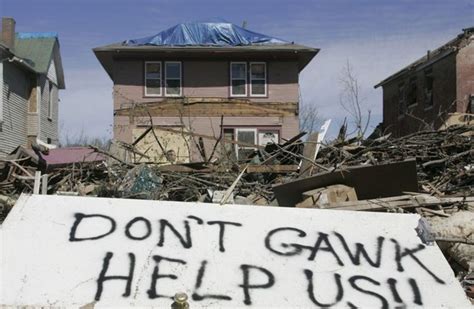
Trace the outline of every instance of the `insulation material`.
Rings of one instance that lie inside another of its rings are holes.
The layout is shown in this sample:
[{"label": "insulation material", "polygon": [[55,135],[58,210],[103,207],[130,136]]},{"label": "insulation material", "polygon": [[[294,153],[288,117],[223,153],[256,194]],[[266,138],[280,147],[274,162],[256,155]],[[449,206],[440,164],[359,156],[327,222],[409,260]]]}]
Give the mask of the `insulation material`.
[{"label": "insulation material", "polygon": [[424,245],[415,232],[419,215],[303,209],[138,200],[35,195],[22,195],[2,226],[2,267],[0,303],[7,306],[33,306],[76,307],[92,304],[96,307],[148,306],[170,308],[174,293],[183,292],[188,295],[191,308],[218,307],[281,307],[290,308],[329,307],[389,308],[397,307],[456,308],[468,306],[468,302],[460,285],[438,247]]},{"label": "insulation material", "polygon": [[[183,134],[161,130],[155,127],[154,132],[150,131],[136,144],[136,149],[150,158],[148,158],[137,156],[137,162],[141,162],[152,161],[158,163],[188,163],[190,160],[189,154],[189,149],[191,146],[191,139],[189,134]],[[148,128],[137,128],[132,131],[134,140],[140,137]],[[176,127],[175,130],[183,130],[183,132],[189,132],[186,128]],[[157,139],[159,140],[159,144],[157,143]]]},{"label": "insulation material", "polygon": [[[434,236],[439,238],[450,239],[464,239],[474,241],[474,212],[468,211],[460,211],[453,214],[448,218],[440,217],[428,217],[427,219],[430,223]],[[468,244],[449,242],[439,242],[442,250],[444,251],[466,269],[470,272],[474,271],[474,246]]]}]

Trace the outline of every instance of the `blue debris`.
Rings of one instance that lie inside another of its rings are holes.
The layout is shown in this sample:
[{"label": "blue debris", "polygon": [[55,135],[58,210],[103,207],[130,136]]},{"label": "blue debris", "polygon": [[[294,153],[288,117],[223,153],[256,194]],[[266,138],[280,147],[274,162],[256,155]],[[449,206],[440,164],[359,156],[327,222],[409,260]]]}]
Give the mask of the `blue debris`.
[{"label": "blue debris", "polygon": [[143,38],[127,40],[123,42],[123,45],[130,46],[144,46],[148,45],[155,46],[237,46],[260,45],[283,44],[289,44],[289,42],[273,37],[251,31],[227,22],[198,22],[194,23],[182,23],[174,26],[155,35]]}]

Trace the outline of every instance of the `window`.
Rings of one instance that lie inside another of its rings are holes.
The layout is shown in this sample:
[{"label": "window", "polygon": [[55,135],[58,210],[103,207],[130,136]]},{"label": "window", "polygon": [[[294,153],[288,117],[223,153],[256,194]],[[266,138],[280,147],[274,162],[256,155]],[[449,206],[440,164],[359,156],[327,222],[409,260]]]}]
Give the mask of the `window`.
[{"label": "window", "polygon": [[[255,145],[257,142],[257,130],[252,128],[240,128],[236,129],[236,138],[238,142],[247,144],[251,145]],[[257,149],[255,148],[250,146],[238,145],[237,146],[237,158],[241,160],[245,159]]]},{"label": "window", "polygon": [[411,106],[417,104],[417,77],[415,76],[416,77],[411,77],[409,81],[409,87],[407,95],[407,100],[408,106]]},{"label": "window", "polygon": [[165,62],[165,96],[182,96],[182,89],[181,66],[181,62]]},{"label": "window", "polygon": [[53,116],[53,111],[54,93],[54,84],[50,81],[48,81],[49,94],[48,105],[48,119],[51,120],[52,120]]},{"label": "window", "polygon": [[398,107],[399,115],[404,115],[406,110],[405,97],[405,85],[404,83],[400,83],[398,89]]},{"label": "window", "polygon": [[161,62],[145,62],[145,96],[162,96],[161,83]]},{"label": "window", "polygon": [[428,108],[433,106],[433,85],[434,81],[433,76],[431,68],[430,70],[427,70],[424,72],[425,76],[424,80],[425,84],[424,92],[425,104],[425,108]]},{"label": "window", "polygon": [[247,86],[246,88],[247,80],[247,66],[245,62],[232,62],[231,65],[231,96],[246,96],[247,94]]},{"label": "window", "polygon": [[260,62],[254,62],[250,64],[250,92],[251,96],[267,96],[266,81],[266,63]]},{"label": "window", "polygon": [[264,128],[260,129],[254,128],[240,128],[224,128],[223,131],[225,141],[230,140],[239,142],[239,144],[232,144],[228,142],[224,144],[227,157],[231,159],[244,160],[251,154],[257,149],[253,145],[267,146],[270,143],[279,143],[279,137],[280,133],[279,128],[271,127],[273,128]]},{"label": "window", "polygon": [[261,146],[265,146],[269,144],[278,144],[279,142],[279,132],[276,130],[259,130],[258,135],[258,144]]}]

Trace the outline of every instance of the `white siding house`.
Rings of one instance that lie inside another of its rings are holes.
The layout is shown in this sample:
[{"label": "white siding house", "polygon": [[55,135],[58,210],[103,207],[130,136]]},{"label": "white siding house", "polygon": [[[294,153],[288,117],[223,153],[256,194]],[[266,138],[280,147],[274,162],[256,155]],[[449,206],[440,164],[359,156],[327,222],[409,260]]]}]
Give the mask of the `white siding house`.
[{"label": "white siding house", "polygon": [[29,147],[34,143],[48,144],[52,147],[58,144],[58,95],[60,89],[65,89],[64,77],[57,34],[51,33],[14,33],[15,21],[10,18],[3,18],[0,46],[0,157],[7,155],[19,146]]}]

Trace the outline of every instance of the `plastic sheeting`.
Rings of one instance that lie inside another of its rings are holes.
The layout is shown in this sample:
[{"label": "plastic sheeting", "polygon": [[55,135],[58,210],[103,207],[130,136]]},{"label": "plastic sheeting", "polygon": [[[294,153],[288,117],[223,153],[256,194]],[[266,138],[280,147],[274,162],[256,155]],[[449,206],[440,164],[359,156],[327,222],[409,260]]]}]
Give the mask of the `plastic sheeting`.
[{"label": "plastic sheeting", "polygon": [[133,39],[123,42],[124,45],[131,46],[153,45],[160,46],[235,46],[256,45],[279,44],[288,44],[289,42],[273,37],[251,31],[227,22],[200,22],[198,23],[184,23],[176,25],[153,36],[137,39]]}]

